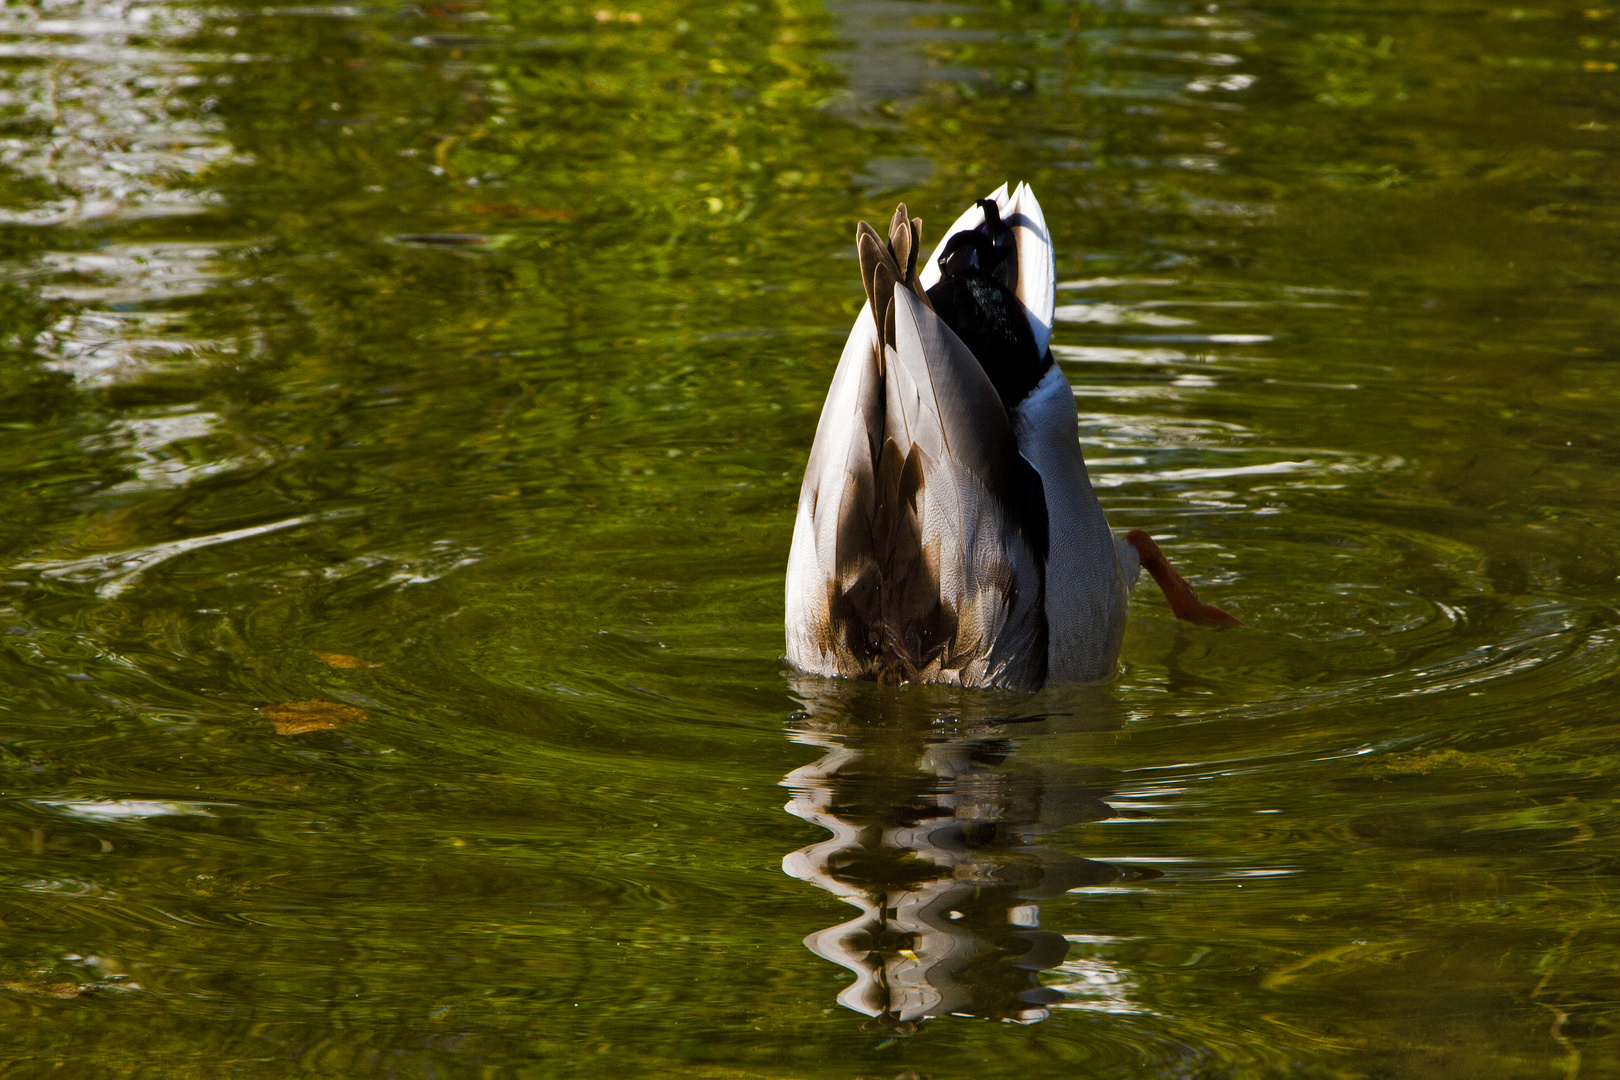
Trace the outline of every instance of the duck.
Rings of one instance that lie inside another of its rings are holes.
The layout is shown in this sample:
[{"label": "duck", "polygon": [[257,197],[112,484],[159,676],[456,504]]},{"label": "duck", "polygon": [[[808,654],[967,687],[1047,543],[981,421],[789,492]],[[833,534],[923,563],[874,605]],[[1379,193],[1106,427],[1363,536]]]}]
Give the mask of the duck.
[{"label": "duck", "polygon": [[1027,183],[1010,191],[1005,184],[964,211],[925,259],[919,259],[922,222],[899,204],[885,237],[863,220],[855,232],[865,300],[835,369],[811,447],[800,492],[785,581],[786,660],[795,670],[815,676],[1030,691],[1057,683],[1107,682],[1117,671],[1129,599],[1143,569],[1156,581],[1176,618],[1213,629],[1243,626],[1235,616],[1202,600],[1143,529],[1115,536],[1091,485],[1080,444],[1074,392],[1050,351],[1057,288],[1054,249],[1041,206]]}]

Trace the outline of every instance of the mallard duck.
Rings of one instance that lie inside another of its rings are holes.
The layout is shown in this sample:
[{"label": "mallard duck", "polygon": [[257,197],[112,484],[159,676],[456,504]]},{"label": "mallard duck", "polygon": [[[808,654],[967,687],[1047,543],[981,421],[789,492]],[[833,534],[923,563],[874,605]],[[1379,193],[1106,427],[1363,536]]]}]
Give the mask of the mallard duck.
[{"label": "mallard duck", "polygon": [[832,380],[803,479],[786,580],[787,660],[814,675],[1032,690],[1049,683],[1096,683],[1114,675],[1125,627],[1127,600],[1143,567],[1159,584],[1177,617],[1213,627],[1242,625],[1234,616],[1201,601],[1145,532],[1135,529],[1116,541],[1090,484],[1079,443],[1074,394],[1049,349],[1055,303],[1055,256],[1043,213],[1031,189],[1022,183],[1009,195],[1006,185],[966,210],[920,267],[921,222],[899,205],[885,240],[865,221],[857,228],[857,250],[866,297]]}]

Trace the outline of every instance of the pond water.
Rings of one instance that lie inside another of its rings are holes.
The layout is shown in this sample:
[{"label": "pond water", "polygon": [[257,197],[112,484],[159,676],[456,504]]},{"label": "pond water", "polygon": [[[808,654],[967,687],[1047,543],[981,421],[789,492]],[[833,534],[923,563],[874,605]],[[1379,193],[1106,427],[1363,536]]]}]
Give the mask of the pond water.
[{"label": "pond water", "polygon": [[[1620,439],[1613,422],[1620,385],[1620,11],[1556,5],[1020,0],[600,0],[601,7],[487,0],[233,8],[163,0],[42,0],[0,8],[0,1045],[11,1076],[919,1078],[1620,1077],[1620,702]],[[831,371],[861,297],[853,229],[907,201],[929,236],[1002,180],[1031,182],[1054,230],[1061,288],[1055,351],[1075,387],[1085,453],[1114,528],[1148,528],[1197,586],[1250,625],[1224,634],[1178,625],[1151,587],[1135,596],[1120,678],[1105,687],[1028,696],[801,681],[782,664],[782,578],[802,468]]]}]

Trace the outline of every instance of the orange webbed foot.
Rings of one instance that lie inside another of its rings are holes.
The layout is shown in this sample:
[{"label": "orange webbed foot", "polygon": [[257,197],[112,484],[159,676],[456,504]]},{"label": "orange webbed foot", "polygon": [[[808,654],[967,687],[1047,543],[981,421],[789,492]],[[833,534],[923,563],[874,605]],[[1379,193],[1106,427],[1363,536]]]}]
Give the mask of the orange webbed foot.
[{"label": "orange webbed foot", "polygon": [[1148,533],[1139,529],[1127,532],[1125,539],[1139,554],[1141,566],[1152,576],[1164,594],[1175,616],[1198,625],[1219,628],[1245,627],[1243,622],[1217,606],[1203,602],[1189,583],[1176,571]]}]

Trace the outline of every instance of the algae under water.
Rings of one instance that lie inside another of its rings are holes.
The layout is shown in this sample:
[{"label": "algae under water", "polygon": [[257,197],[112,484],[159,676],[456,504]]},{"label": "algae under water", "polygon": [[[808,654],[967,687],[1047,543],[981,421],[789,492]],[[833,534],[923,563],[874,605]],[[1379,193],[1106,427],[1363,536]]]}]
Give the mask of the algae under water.
[{"label": "algae under water", "polygon": [[[1620,444],[1612,421],[1620,388],[1620,14],[1584,7],[1160,0],[752,0],[244,7],[168,0],[39,0],[0,12],[0,1046],[8,1075],[442,1077],[1620,1077],[1620,846],[1612,807],[1620,758]],[[782,670],[781,585],[802,464],[841,343],[861,299],[852,230],[906,200],[930,235],[1003,179],[1035,186],[1059,248],[1057,355],[1074,385],[1089,467],[1115,529],[1148,528],[1202,591],[1251,627],[1221,635],[1176,624],[1150,589],[1134,599],[1121,676],[1105,688],[1016,697],[802,682]]]}]

